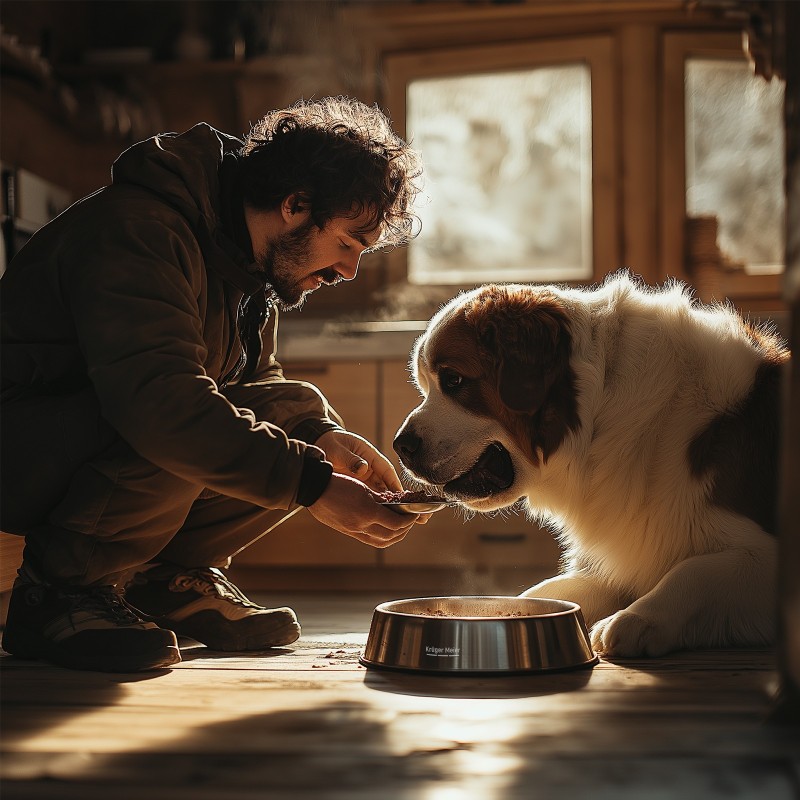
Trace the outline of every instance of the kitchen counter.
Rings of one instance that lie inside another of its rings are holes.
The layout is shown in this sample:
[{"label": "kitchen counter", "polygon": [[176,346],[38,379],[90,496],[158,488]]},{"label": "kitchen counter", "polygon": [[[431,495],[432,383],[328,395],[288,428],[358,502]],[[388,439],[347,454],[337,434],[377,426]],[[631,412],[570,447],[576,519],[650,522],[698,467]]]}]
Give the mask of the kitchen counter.
[{"label": "kitchen counter", "polygon": [[356,322],[294,319],[285,314],[280,320],[278,332],[278,358],[282,362],[319,361],[346,361],[404,359],[408,358],[415,342],[425,329],[427,322],[417,320]]}]

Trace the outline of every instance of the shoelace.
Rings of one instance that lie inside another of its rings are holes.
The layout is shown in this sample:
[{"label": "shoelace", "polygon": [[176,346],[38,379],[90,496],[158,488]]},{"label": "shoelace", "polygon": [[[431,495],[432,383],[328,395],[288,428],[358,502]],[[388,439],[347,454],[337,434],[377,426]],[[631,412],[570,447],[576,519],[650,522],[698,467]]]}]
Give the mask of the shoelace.
[{"label": "shoelace", "polygon": [[63,595],[71,600],[70,618],[75,611],[82,610],[95,614],[101,618],[117,624],[135,624],[142,621],[124,601],[120,592],[114,587],[110,586],[89,587],[80,591],[63,591]]},{"label": "shoelace", "polygon": [[210,595],[215,594],[224,599],[237,604],[255,608],[259,607],[248,598],[216,568],[199,568],[183,572],[175,576],[171,582],[171,586],[180,591],[194,589],[203,594]]}]

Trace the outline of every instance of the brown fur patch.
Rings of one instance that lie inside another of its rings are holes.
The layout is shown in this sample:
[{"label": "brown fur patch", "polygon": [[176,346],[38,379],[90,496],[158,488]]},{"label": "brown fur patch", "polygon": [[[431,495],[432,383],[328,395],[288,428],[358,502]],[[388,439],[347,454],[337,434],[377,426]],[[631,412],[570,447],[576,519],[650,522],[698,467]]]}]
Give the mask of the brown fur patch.
[{"label": "brown fur patch", "polygon": [[712,475],[713,487],[711,498],[717,505],[754,520],[767,532],[776,533],[776,519],[781,408],[782,362],[788,361],[789,352],[772,341],[768,359],[757,369],[752,390],[736,410],[716,417],[691,443],[689,449],[690,469],[695,476]]},{"label": "brown fur patch", "polygon": [[472,412],[498,418],[533,460],[538,460],[540,454],[545,461],[555,451],[569,431],[579,426],[574,375],[569,365],[571,342],[568,314],[561,301],[549,292],[532,288],[489,285],[483,289],[443,325],[439,326],[427,349],[431,357],[430,367],[436,372],[448,366],[471,380],[454,398]]}]

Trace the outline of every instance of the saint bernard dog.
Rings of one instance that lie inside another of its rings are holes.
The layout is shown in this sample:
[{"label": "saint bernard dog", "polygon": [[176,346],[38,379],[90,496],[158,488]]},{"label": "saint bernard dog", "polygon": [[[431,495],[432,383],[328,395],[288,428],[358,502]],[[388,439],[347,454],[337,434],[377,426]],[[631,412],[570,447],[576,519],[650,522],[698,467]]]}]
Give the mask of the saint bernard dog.
[{"label": "saint bernard dog", "polygon": [[581,605],[596,652],[613,657],[657,656],[679,649],[767,646],[774,641],[776,622],[776,496],[782,372],[791,354],[772,329],[747,323],[728,306],[697,304],[686,286],[674,281],[650,288],[621,271],[594,288],[524,285],[489,285],[458,295],[437,312],[415,345],[410,369],[423,398],[399,429],[393,445],[411,479],[473,511],[488,512],[517,505],[554,531],[564,551],[563,572],[528,589],[522,596],[571,600]]}]

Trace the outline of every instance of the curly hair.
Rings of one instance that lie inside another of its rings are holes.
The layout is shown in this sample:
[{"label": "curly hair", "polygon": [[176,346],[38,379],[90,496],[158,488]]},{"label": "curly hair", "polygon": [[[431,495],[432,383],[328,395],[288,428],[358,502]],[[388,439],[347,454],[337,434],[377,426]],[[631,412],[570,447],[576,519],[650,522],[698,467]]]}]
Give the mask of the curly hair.
[{"label": "curly hair", "polygon": [[378,247],[405,244],[419,233],[419,220],[413,210],[413,203],[421,188],[422,166],[420,155],[392,130],[390,121],[377,106],[371,107],[349,97],[330,97],[312,101],[300,101],[288,108],[270,112],[253,125],[240,154],[243,163],[242,186],[245,200],[255,208],[274,209],[289,195],[300,193],[309,199],[312,220],[320,229],[334,216],[355,218],[366,212],[367,220],[357,233],[365,234],[380,228]]}]

